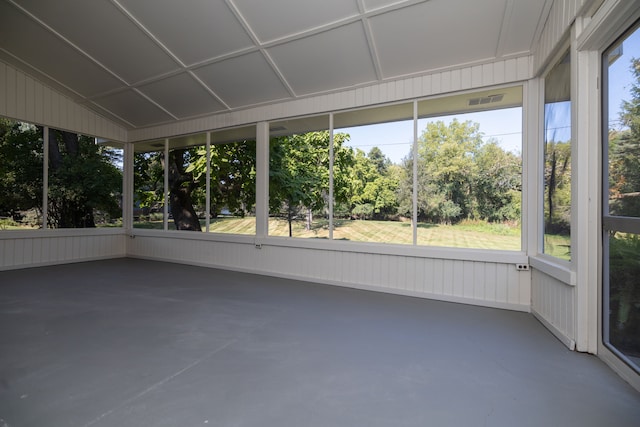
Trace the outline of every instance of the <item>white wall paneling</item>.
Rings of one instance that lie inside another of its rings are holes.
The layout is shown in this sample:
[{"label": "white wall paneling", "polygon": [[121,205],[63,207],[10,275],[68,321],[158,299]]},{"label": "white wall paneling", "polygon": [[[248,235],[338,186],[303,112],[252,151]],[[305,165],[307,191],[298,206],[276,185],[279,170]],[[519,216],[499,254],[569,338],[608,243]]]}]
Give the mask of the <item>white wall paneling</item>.
[{"label": "white wall paneling", "polygon": [[68,130],[112,140],[127,141],[127,130],[89,110],[85,107],[62,95],[26,74],[5,63],[0,60],[0,115],[14,119],[61,129]]},{"label": "white wall paneling", "polygon": [[575,349],[575,287],[568,284],[563,281],[549,275],[535,268],[532,271],[532,279],[533,285],[531,295],[531,310],[536,317],[561,341],[571,349]]},{"label": "white wall paneling", "polygon": [[581,14],[598,0],[553,0],[548,18],[544,27],[537,45],[533,50],[534,54],[534,62],[533,66],[534,74],[538,75],[560,48],[562,40],[566,37],[572,24],[577,16]]},{"label": "white wall paneling", "polygon": [[28,232],[0,231],[0,270],[6,270],[94,260],[121,257],[126,255],[126,245],[125,234],[122,229],[112,230],[101,230],[74,229],[70,230],[36,230]]},{"label": "white wall paneling", "polygon": [[160,232],[137,230],[127,240],[127,256],[219,268],[384,292],[524,311],[530,311],[530,272],[517,272],[514,263],[526,261],[526,257],[521,253],[491,255],[486,253],[473,259],[458,251],[458,256],[447,257],[447,250],[442,248],[425,248],[437,252],[445,252],[443,258],[424,256],[418,247],[397,248],[397,253],[383,245],[347,244],[336,242],[311,242],[300,239],[263,238],[261,250],[255,247],[256,239],[252,236],[220,236],[186,232]]}]

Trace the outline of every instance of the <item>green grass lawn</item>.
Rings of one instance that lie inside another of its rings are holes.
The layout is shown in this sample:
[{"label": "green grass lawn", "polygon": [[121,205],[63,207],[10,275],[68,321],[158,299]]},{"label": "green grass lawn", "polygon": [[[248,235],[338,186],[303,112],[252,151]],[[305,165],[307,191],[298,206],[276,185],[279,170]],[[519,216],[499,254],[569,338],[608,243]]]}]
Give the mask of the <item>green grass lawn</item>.
[{"label": "green grass lawn", "polygon": [[[466,248],[509,250],[521,250],[521,236],[519,227],[481,222],[464,222],[456,225],[418,224],[418,244],[423,245]],[[335,220],[334,240],[342,240],[366,242],[408,244],[412,243],[411,222],[391,221]],[[255,217],[237,218],[225,217],[213,220],[210,225],[210,232],[240,234],[255,234]],[[306,230],[305,221],[294,221],[292,231],[293,237],[306,238],[320,238],[329,239],[328,220],[320,219],[314,221],[310,230]],[[548,254],[564,259],[569,259],[569,236],[546,235],[546,249]],[[274,236],[289,236],[288,223],[285,219],[269,218],[269,235]],[[162,229],[162,221],[136,225],[136,227]]]}]

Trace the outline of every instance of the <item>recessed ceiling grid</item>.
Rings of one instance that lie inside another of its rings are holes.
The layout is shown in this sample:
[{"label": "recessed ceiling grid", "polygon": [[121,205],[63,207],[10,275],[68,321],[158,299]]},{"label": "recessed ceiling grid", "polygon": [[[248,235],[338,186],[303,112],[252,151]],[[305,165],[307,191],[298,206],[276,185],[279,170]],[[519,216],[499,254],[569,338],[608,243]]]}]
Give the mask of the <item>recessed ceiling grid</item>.
[{"label": "recessed ceiling grid", "polygon": [[129,128],[139,128],[367,85],[463,64],[480,63],[529,53],[546,18],[551,0],[325,0],[183,0],[179,2],[146,0],[58,0],[52,2],[37,0],[0,0],[0,59],[42,79],[74,99]]}]

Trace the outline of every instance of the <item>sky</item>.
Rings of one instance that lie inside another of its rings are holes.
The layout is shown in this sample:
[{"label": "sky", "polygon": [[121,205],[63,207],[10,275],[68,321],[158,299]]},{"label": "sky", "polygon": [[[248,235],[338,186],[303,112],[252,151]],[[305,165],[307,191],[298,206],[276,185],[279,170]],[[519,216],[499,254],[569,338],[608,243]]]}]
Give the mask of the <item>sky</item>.
[{"label": "sky", "polygon": [[637,29],[629,38],[625,39],[623,43],[622,56],[615,61],[609,68],[609,119],[610,127],[621,129],[621,126],[619,122],[620,106],[623,100],[631,100],[630,91],[633,81],[633,76],[630,70],[630,61],[634,58],[640,58],[640,29]]},{"label": "sky", "polygon": [[[480,123],[480,131],[484,136],[485,141],[491,138],[495,139],[505,150],[515,153],[521,153],[522,147],[522,107],[471,113],[454,115],[418,120],[418,138],[426,127],[427,123],[441,120],[448,125],[455,117],[460,121],[469,121]],[[378,146],[393,163],[399,163],[411,152],[413,137],[413,120],[406,121],[339,129],[334,132],[344,132],[349,134],[351,138],[347,145],[360,148],[367,153],[374,146]]]}]

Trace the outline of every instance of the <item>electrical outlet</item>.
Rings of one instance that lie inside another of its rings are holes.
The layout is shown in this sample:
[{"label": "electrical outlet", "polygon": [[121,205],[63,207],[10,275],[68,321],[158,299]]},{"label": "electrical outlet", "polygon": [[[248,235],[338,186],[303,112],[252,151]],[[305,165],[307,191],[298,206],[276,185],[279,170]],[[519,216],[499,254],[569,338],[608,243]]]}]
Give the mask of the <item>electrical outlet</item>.
[{"label": "electrical outlet", "polygon": [[519,271],[528,271],[530,270],[530,266],[527,264],[516,264],[516,270]]}]

